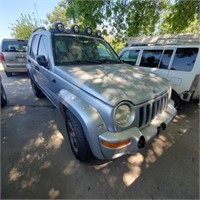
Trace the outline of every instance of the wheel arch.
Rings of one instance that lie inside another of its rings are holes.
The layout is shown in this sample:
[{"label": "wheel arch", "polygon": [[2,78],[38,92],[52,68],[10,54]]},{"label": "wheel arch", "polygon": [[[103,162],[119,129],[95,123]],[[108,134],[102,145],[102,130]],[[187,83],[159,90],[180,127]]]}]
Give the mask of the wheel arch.
[{"label": "wheel arch", "polygon": [[79,121],[83,129],[85,137],[86,138],[91,150],[94,155],[95,156],[100,159],[104,159],[99,143],[99,135],[107,131],[105,124],[101,116],[97,110],[89,104],[70,92],[65,90],[60,90],[58,97],[59,95],[58,102],[59,100],[58,107],[61,114],[64,118],[66,117],[65,112],[66,114],[66,110],[69,110]]},{"label": "wheel arch", "polygon": [[173,89],[172,90],[171,99],[174,101],[176,109],[177,107],[178,109],[181,103],[181,98],[179,94]]}]

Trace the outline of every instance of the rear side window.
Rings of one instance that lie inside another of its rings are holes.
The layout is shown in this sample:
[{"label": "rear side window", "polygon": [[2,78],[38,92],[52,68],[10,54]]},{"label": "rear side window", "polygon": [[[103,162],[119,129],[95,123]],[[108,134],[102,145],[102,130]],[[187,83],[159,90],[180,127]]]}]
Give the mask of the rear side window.
[{"label": "rear side window", "polygon": [[189,71],[191,71],[193,68],[194,64],[196,60],[197,55],[199,50],[198,48],[177,48],[177,49],[171,68],[172,70]]},{"label": "rear side window", "polygon": [[5,52],[26,52],[27,46],[28,41],[22,40],[12,40],[14,41],[10,40],[12,41],[3,41],[2,47],[2,51]]},{"label": "rear side window", "polygon": [[159,68],[164,69],[168,69],[169,63],[170,62],[173,51],[174,50],[165,50],[163,53],[159,67]]},{"label": "rear side window", "polygon": [[32,58],[35,58],[37,53],[37,44],[39,36],[40,35],[34,35],[32,39],[32,40],[30,48],[30,54]]},{"label": "rear side window", "polygon": [[48,48],[47,39],[45,36],[41,36],[38,47],[38,54],[36,55],[43,55],[47,58],[46,59],[48,58],[48,53],[47,46]]},{"label": "rear side window", "polygon": [[125,51],[120,57],[121,59],[122,60],[129,63],[133,65],[135,65],[139,54],[140,50],[129,50]]},{"label": "rear side window", "polygon": [[140,66],[147,67],[157,68],[159,65],[162,53],[163,53],[163,50],[144,50],[143,53],[140,64]]}]

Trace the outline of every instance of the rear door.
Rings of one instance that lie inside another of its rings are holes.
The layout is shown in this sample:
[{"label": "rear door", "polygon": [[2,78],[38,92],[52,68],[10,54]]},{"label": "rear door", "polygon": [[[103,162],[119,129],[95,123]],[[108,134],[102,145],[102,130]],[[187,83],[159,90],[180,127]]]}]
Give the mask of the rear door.
[{"label": "rear door", "polygon": [[170,82],[172,86],[178,94],[180,94],[185,91],[189,91],[196,76],[197,75],[199,74],[199,71],[196,70],[200,67],[195,64],[196,62],[197,55],[199,51],[199,48],[195,47],[179,47],[181,48],[176,48],[176,49],[173,60],[170,67],[169,73],[167,78]]}]

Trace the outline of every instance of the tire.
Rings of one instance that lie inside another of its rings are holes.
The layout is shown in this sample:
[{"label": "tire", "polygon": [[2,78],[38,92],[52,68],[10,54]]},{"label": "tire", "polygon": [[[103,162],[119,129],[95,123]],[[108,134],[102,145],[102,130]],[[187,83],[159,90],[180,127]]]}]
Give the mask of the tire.
[{"label": "tire", "polygon": [[11,72],[7,72],[5,71],[6,76],[8,77],[12,77],[12,73]]},{"label": "tire", "polygon": [[181,104],[181,100],[179,96],[176,92],[172,90],[171,100],[172,99],[174,101],[175,105],[174,105],[177,110],[179,108]]},{"label": "tire", "polygon": [[7,97],[4,89],[2,83],[1,86],[1,107],[5,106],[7,103]]},{"label": "tire", "polygon": [[79,121],[70,111],[66,111],[66,124],[67,132],[71,147],[73,153],[77,159],[83,162],[88,161],[92,158],[92,153],[90,149],[89,145],[84,135],[84,133],[81,125]]},{"label": "tire", "polygon": [[44,97],[44,94],[43,93],[38,87],[34,81],[34,79],[33,81],[30,77],[32,89],[35,96],[39,98],[42,97]]}]

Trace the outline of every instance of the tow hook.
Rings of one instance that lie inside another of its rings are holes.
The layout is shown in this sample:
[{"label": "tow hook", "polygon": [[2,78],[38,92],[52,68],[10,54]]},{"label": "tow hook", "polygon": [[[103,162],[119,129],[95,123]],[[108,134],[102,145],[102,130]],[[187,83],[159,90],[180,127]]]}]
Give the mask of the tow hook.
[{"label": "tow hook", "polygon": [[161,130],[165,130],[166,129],[166,125],[163,121],[163,124],[162,122],[158,128],[157,126],[157,136],[159,134]]}]

